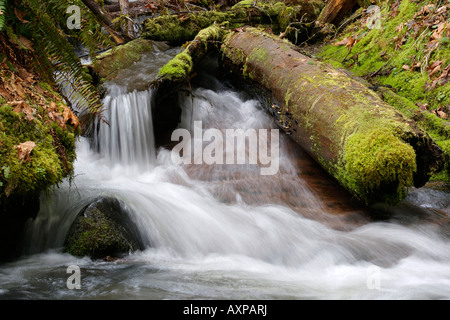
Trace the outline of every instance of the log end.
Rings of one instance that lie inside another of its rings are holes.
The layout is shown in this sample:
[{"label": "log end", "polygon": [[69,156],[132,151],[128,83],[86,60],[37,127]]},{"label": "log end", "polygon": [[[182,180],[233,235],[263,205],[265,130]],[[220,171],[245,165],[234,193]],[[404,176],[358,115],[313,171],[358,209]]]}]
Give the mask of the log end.
[{"label": "log end", "polygon": [[340,174],[344,176],[339,180],[345,183],[347,188],[363,202],[369,204],[376,202],[395,203],[403,199],[407,194],[407,189],[414,184],[414,176],[417,170],[416,159],[416,154],[414,148],[409,144],[396,137],[392,132],[387,131],[382,128],[376,128],[370,132],[364,133],[355,133],[349,136],[346,141],[342,158],[343,162]]}]

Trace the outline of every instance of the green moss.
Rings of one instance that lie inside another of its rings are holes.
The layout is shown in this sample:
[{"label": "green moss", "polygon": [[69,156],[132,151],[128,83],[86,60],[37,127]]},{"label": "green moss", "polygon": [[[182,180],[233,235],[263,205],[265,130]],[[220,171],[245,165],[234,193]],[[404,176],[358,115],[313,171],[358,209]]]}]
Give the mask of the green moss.
[{"label": "green moss", "polygon": [[395,137],[392,133],[381,128],[377,128],[367,133],[358,132],[349,136],[345,144],[344,155],[343,159],[345,163],[346,177],[349,187],[361,196],[363,201],[373,198],[373,192],[377,192],[383,187],[387,187],[392,183],[394,184],[396,191],[389,195],[389,199],[379,199],[384,202],[397,202],[405,197],[407,193],[407,187],[413,186],[413,175],[416,170],[415,153],[412,146]]},{"label": "green moss", "polygon": [[[76,135],[69,126],[64,130],[48,118],[45,110],[41,106],[31,105],[35,110],[34,119],[28,121],[22,113],[16,113],[11,106],[5,104],[0,107],[0,168],[7,168],[7,170],[0,170],[0,201],[13,194],[18,195],[37,194],[60,182],[66,177],[70,176],[73,171],[73,162],[75,158],[75,141]],[[27,141],[32,141],[37,145],[31,151],[29,160],[20,160],[16,146]],[[48,90],[52,89],[42,84]]]},{"label": "green moss", "polygon": [[[173,45],[179,45],[187,41],[191,41],[199,31],[214,24],[224,24],[229,30],[247,25],[261,26],[265,28],[271,28],[274,33],[281,33],[292,22],[297,21],[303,18],[304,20],[311,19],[317,16],[318,12],[323,6],[323,2],[319,0],[311,1],[295,6],[289,6],[285,3],[281,1],[276,2],[267,0],[251,1],[245,0],[238,3],[225,12],[211,11],[204,11],[189,14],[188,19],[180,19],[180,15],[162,15],[156,18],[147,19],[144,23],[142,37],[148,39],[163,41],[167,41]],[[304,18],[304,14],[309,18]]]},{"label": "green moss", "polygon": [[[425,3],[405,0],[399,5],[397,17],[392,18],[387,3],[383,7],[382,13],[381,29],[375,29],[361,28],[357,31],[345,32],[336,41],[351,36],[359,40],[352,48],[349,54],[347,47],[330,45],[324,47],[316,57],[329,62],[336,66],[344,66],[358,76],[366,76],[376,71],[382,71],[374,80],[378,84],[389,85],[396,89],[398,94],[416,102],[427,102],[432,110],[443,104],[450,103],[450,83],[437,87],[432,90],[426,88],[426,85],[431,83],[426,70],[426,64],[438,60],[442,60],[445,67],[450,63],[450,47],[442,44],[432,51],[426,49],[432,33],[432,28],[426,28],[423,24],[419,29],[411,28],[403,24],[410,23],[413,27],[414,17]],[[405,70],[403,66],[412,67],[412,62],[421,63],[421,67],[417,68],[413,71]],[[387,76],[384,71],[388,72]]]},{"label": "green moss", "polygon": [[204,55],[208,52],[211,43],[220,42],[224,34],[224,32],[220,26],[214,25],[200,31],[197,35],[194,40],[187,44],[182,52],[178,54],[161,68],[158,73],[158,81],[166,80],[173,81],[183,81],[187,79],[192,72],[194,67],[194,63],[200,61]]},{"label": "green moss", "polygon": [[108,80],[112,79],[123,69],[140,60],[143,54],[154,49],[152,41],[139,38],[120,46],[111,49],[101,54],[95,58],[92,64],[93,68],[99,76],[101,78]]},{"label": "green moss", "polygon": [[215,23],[219,24],[228,20],[228,14],[223,12],[211,11],[201,12],[189,15],[189,19],[185,21],[181,21],[178,15],[165,15],[152,19],[148,19],[143,23],[144,30],[142,34],[143,38],[161,41],[167,41],[173,45],[179,45],[194,38],[200,30],[207,28]]},{"label": "green moss", "polygon": [[193,67],[193,64],[191,56],[185,52],[181,52],[160,69],[157,77],[162,78],[172,81],[185,80],[191,72]]},{"label": "green moss", "polygon": [[[450,105],[450,82],[438,85],[433,89],[429,87],[433,80],[429,78],[426,67],[434,61],[441,60],[444,67],[450,64],[450,47],[441,41],[438,47],[429,51],[427,46],[433,31],[432,26],[428,27],[424,24],[415,25],[419,18],[414,18],[422,6],[432,3],[437,5],[436,1],[427,2],[421,1],[403,0],[398,8],[397,15],[392,16],[391,7],[387,2],[381,3],[381,29],[370,29],[357,23],[347,28],[333,43],[350,36],[358,39],[357,43],[352,47],[350,53],[346,46],[325,45],[316,56],[320,59],[327,62],[336,67],[341,67],[351,71],[358,76],[366,77],[375,85],[391,85],[392,90],[380,87],[377,91],[382,99],[414,121],[431,136],[436,143],[444,150],[446,161],[444,170],[431,178],[435,179],[448,177],[449,160],[448,143],[450,136],[450,122],[440,118],[428,111],[421,110],[417,105],[427,103],[429,111],[442,106]],[[420,63],[419,67],[412,68],[412,61]],[[376,76],[370,76],[376,71]]]},{"label": "green moss", "polygon": [[88,256],[94,258],[102,258],[108,255],[124,252],[126,252],[134,247],[118,230],[118,229],[111,220],[107,218],[103,212],[97,209],[92,209],[86,217],[81,217],[76,221],[72,231],[69,234],[64,245],[64,251],[76,256]]}]

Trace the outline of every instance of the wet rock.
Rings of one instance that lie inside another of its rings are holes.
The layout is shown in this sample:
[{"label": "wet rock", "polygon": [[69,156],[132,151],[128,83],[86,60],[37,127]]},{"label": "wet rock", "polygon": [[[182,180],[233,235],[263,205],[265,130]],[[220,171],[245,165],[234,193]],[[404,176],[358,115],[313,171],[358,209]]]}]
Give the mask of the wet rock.
[{"label": "wet rock", "polygon": [[122,202],[113,198],[99,198],[81,210],[77,217],[74,221],[66,237],[62,250],[75,256],[87,256],[96,259],[103,259],[106,257],[120,257],[135,251],[144,249],[144,245],[137,228],[131,218],[130,213]]},{"label": "wet rock", "polygon": [[101,82],[114,79],[121,70],[130,66],[134,63],[140,60],[143,54],[154,50],[155,46],[153,41],[139,38],[120,46],[118,46],[103,53],[96,57],[92,64],[87,67],[92,68],[92,72],[96,73],[100,79]]}]

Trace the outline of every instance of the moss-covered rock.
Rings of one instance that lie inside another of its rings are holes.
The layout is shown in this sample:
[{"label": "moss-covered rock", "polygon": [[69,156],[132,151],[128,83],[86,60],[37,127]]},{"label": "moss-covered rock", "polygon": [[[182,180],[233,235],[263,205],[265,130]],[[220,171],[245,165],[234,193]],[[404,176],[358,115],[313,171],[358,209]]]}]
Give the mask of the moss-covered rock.
[{"label": "moss-covered rock", "polygon": [[94,59],[91,66],[95,72],[102,81],[114,79],[121,70],[140,60],[143,54],[154,50],[154,45],[153,41],[139,38],[120,46],[115,47],[101,54]]},{"label": "moss-covered rock", "polygon": [[87,256],[96,259],[104,258],[108,256],[113,257],[122,256],[140,249],[144,249],[144,245],[140,237],[137,229],[123,203],[116,199],[112,198],[99,198],[82,210],[73,223],[66,237],[63,247],[64,252],[70,253],[75,256]]},{"label": "moss-covered rock", "polygon": [[48,191],[66,178],[71,178],[73,173],[73,163],[76,157],[75,148],[75,141],[80,132],[81,126],[77,117],[71,110],[63,98],[56,90],[55,85],[43,80],[40,75],[31,67],[36,64],[35,57],[30,51],[20,50],[10,44],[1,34],[2,39],[0,47],[0,58],[4,63],[0,64],[0,215],[1,219],[0,228],[0,261],[16,257],[20,253],[17,249],[22,239],[25,222],[36,215],[39,210],[39,199],[42,192]]}]

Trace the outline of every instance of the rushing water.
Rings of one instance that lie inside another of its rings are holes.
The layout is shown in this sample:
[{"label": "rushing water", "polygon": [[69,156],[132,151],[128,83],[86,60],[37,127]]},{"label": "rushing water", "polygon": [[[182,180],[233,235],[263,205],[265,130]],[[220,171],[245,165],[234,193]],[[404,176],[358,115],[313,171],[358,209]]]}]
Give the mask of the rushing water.
[{"label": "rushing water", "polygon": [[[78,142],[75,178],[54,190],[49,198],[42,197],[40,214],[30,223],[23,258],[0,266],[0,299],[318,299],[450,299],[450,251],[449,230],[443,227],[439,219],[446,221],[450,205],[448,193],[432,189],[413,190],[408,199],[397,207],[379,210],[393,214],[388,220],[371,221],[365,209],[360,207],[301,150],[286,135],[280,135],[280,166],[277,175],[263,176],[259,174],[261,165],[209,165],[205,164],[177,165],[172,162],[170,150],[163,148],[155,149],[151,124],[151,91],[139,88],[139,81],[132,81],[124,75],[121,83],[109,84],[105,102],[110,125],[101,125],[93,142],[84,137]],[[113,196],[123,201],[140,231],[148,248],[112,262],[76,257],[60,252],[65,235],[79,210],[98,196]],[[194,87],[191,95],[180,94],[183,111],[181,126],[190,130],[194,121],[202,121],[203,128],[230,129],[276,129],[272,118],[262,111],[260,103],[207,73]],[[143,59],[145,63],[127,71],[132,79],[152,77],[158,68],[172,54],[162,51]],[[81,267],[81,289],[69,290],[65,282],[69,276],[66,271],[71,264]],[[147,72],[143,69],[153,64],[153,69]]]}]

